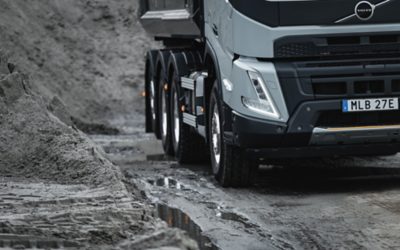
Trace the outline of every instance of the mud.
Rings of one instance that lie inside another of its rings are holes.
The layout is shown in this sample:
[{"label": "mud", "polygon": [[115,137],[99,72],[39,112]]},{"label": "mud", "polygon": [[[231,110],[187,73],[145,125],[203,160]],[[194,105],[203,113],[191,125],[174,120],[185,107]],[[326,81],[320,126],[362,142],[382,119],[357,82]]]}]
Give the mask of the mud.
[{"label": "mud", "polygon": [[157,216],[164,220],[170,227],[177,228],[181,229],[187,232],[191,238],[196,240],[199,246],[200,250],[218,250],[219,248],[213,244],[209,238],[203,234],[201,228],[193,221],[191,219],[187,214],[178,209],[172,208],[162,204],[157,204]]},{"label": "mud", "polygon": [[[154,219],[152,208],[132,197],[125,192],[112,192],[107,188],[88,189],[85,185],[64,185],[37,183],[28,184],[24,181],[10,180],[0,186],[0,205],[1,209],[0,222],[0,247],[15,249],[147,249],[170,246],[179,249],[197,249],[195,243],[187,238],[181,231],[166,229],[165,224]],[[155,237],[158,241],[154,242]]]},{"label": "mud", "polygon": [[[398,166],[399,156],[359,158],[329,159],[299,162],[302,164],[287,163],[273,166],[262,166],[254,186],[246,189],[223,189],[213,180],[209,165],[181,166],[170,159],[162,158],[162,149],[154,147],[143,151],[146,156],[134,162],[127,162],[122,155],[117,156],[112,153],[107,155],[120,165],[126,177],[142,191],[142,196],[150,200],[161,209],[162,217],[173,227],[181,228],[188,221],[195,224],[194,228],[201,232],[201,237],[207,237],[216,249],[373,249],[398,249],[400,242],[397,236],[400,231],[398,214],[400,201],[400,170]],[[112,145],[114,141],[118,141],[120,136],[108,137],[109,142],[103,144]],[[195,239],[202,244],[198,237],[191,235]],[[142,144],[153,144],[147,140]]]}]

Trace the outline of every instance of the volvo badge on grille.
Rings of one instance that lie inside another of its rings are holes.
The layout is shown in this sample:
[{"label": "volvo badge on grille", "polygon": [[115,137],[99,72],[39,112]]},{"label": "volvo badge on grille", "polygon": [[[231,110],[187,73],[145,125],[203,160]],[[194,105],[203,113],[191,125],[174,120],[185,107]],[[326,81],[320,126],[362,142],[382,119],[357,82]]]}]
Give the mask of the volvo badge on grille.
[{"label": "volvo badge on grille", "polygon": [[365,21],[369,20],[374,16],[375,10],[376,9],[385,5],[393,1],[394,0],[384,0],[376,4],[373,4],[367,1],[362,1],[358,3],[355,7],[354,13],[353,13],[349,15],[334,22],[336,23],[341,23],[352,19],[356,17],[360,20]]},{"label": "volvo badge on grille", "polygon": [[365,21],[370,19],[373,17],[375,8],[375,5],[374,5],[367,1],[362,1],[357,4],[355,8],[355,13],[357,17],[361,20]]}]

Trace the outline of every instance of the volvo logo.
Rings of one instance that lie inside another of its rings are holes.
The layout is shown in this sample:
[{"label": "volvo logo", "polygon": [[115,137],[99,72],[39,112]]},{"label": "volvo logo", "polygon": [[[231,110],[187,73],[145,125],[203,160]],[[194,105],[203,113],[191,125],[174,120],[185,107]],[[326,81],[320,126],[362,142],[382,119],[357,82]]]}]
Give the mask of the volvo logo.
[{"label": "volvo logo", "polygon": [[381,2],[374,4],[371,3],[367,1],[362,1],[358,3],[356,5],[353,13],[334,22],[336,23],[340,23],[357,18],[360,20],[365,21],[370,20],[374,15],[376,9],[378,9],[387,4],[394,2],[394,0],[382,0]]},{"label": "volvo logo", "polygon": [[363,2],[359,2],[355,7],[355,13],[357,17],[361,20],[365,21],[370,19],[373,17],[375,9],[375,5],[374,5],[367,1],[361,1]]}]

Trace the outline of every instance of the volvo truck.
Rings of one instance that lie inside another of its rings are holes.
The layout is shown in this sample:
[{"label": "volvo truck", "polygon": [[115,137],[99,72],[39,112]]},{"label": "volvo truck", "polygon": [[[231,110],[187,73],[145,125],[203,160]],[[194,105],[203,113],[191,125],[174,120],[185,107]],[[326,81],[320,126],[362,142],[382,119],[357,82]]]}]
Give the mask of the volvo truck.
[{"label": "volvo truck", "polygon": [[146,131],[154,133],[161,141],[166,154],[174,156],[182,165],[210,159],[214,175],[221,185],[227,187],[241,187],[250,185],[260,164],[283,159],[396,154],[400,148],[400,114],[399,107],[400,85],[400,0],[248,0],[140,0],[140,19],[144,29],[162,44],[162,48],[148,51],[146,57],[145,87],[146,99]]}]

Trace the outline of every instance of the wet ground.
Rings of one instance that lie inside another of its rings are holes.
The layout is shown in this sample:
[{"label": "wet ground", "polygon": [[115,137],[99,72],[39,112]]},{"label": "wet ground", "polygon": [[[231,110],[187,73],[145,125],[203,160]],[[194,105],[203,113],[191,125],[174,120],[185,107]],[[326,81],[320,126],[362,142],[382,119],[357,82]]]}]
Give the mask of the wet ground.
[{"label": "wet ground", "polygon": [[177,227],[188,231],[191,236],[198,241],[202,249],[355,249],[400,249],[400,233],[400,156],[395,156],[380,158],[350,158],[342,160],[327,160],[315,161],[288,163],[283,166],[262,166],[254,187],[246,189],[225,189],[218,186],[212,177],[209,165],[189,166],[182,166],[164,156],[159,143],[150,135],[144,135],[139,126],[124,135],[116,136],[93,136],[92,139],[104,148],[111,160],[121,168],[128,179],[142,191],[142,195],[152,201],[160,217],[173,227]]},{"label": "wet ground", "polygon": [[[118,193],[112,192],[107,188],[88,189],[85,185],[65,185],[45,183],[30,183],[21,179],[2,178],[0,186],[0,207],[1,211],[0,222],[0,249],[110,249],[110,245],[123,247],[137,240],[136,233],[142,234],[141,227],[147,223],[152,214],[146,213],[142,203],[133,201],[133,199],[122,192]],[[153,231],[149,223],[148,230],[143,230],[144,234],[151,235]]]}]

